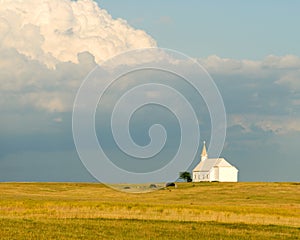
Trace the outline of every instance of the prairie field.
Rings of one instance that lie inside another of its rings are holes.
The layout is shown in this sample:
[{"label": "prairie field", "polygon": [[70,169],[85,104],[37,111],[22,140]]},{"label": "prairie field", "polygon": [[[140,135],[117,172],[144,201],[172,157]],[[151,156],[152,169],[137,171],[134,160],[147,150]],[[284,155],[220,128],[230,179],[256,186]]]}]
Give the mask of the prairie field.
[{"label": "prairie field", "polygon": [[179,183],[177,188],[172,187],[160,189],[152,192],[137,194],[113,190],[100,183],[0,183],[0,239],[294,239],[300,239],[300,183],[244,183]]}]

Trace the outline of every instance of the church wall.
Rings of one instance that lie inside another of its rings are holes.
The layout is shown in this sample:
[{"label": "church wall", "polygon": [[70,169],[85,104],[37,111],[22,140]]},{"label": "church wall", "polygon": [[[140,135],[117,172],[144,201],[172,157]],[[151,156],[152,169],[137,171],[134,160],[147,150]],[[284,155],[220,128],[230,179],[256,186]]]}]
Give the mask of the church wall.
[{"label": "church wall", "polygon": [[232,167],[219,167],[219,181],[222,182],[237,182],[238,180],[238,173],[236,169]]},{"label": "church wall", "polygon": [[219,168],[217,167],[213,167],[210,172],[210,181],[219,181]]},{"label": "church wall", "polygon": [[211,181],[210,178],[210,176],[208,172],[193,172],[193,182],[209,181]]}]

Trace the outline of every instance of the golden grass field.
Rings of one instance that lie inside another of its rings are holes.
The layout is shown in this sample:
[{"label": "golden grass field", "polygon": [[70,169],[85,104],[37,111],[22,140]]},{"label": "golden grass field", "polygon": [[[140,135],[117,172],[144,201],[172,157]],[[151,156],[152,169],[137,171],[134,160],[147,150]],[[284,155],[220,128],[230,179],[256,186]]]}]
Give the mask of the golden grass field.
[{"label": "golden grass field", "polygon": [[153,192],[136,194],[117,191],[100,184],[74,183],[0,183],[0,239],[300,239],[300,183],[178,183],[178,188],[161,189]]}]

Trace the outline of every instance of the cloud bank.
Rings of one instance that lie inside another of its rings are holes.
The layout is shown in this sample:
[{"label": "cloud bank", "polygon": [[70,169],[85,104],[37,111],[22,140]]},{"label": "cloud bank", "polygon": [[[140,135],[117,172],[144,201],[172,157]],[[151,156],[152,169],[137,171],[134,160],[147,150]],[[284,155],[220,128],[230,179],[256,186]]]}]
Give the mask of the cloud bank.
[{"label": "cloud bank", "polygon": [[[112,18],[107,12],[91,0],[72,1],[68,0],[34,0],[22,1],[0,0],[0,108],[1,112],[0,125],[0,168],[8,179],[17,179],[7,169],[19,169],[13,173],[22,176],[22,159],[27,159],[28,174],[21,180],[29,180],[32,174],[31,167],[37,164],[32,162],[37,156],[52,164],[50,157],[44,157],[57,151],[58,165],[62,164],[66,156],[74,157],[74,149],[71,128],[71,112],[75,95],[82,81],[94,66],[119,53],[133,49],[155,47],[157,43],[146,32],[130,27],[125,20]],[[196,59],[213,77],[223,97],[228,116],[228,127],[227,150],[240,168],[245,180],[253,180],[253,172],[262,169],[260,159],[269,164],[278,164],[278,169],[284,169],[288,172],[294,169],[293,178],[284,178],[283,173],[272,173],[284,179],[298,179],[299,173],[292,157],[284,163],[282,159],[286,157],[276,153],[281,145],[283,153],[293,151],[290,156],[297,156],[300,131],[300,58],[294,55],[278,56],[271,55],[256,61],[246,59],[240,60],[224,58],[215,55],[200,59]],[[128,82],[126,76],[116,90],[126,89]],[[171,60],[166,56],[161,55],[155,60],[163,62]],[[199,119],[204,128],[209,119]],[[262,180],[275,178],[265,177],[265,170],[260,175]],[[187,73],[192,74],[192,69],[183,64]],[[137,59],[131,59],[127,64],[133,64]],[[147,94],[161,94],[159,91]],[[153,60],[153,55],[145,58]],[[272,157],[262,154],[272,153]],[[253,157],[253,148],[257,155]],[[41,162],[41,168],[46,166]],[[277,163],[272,160],[279,159]]]}]

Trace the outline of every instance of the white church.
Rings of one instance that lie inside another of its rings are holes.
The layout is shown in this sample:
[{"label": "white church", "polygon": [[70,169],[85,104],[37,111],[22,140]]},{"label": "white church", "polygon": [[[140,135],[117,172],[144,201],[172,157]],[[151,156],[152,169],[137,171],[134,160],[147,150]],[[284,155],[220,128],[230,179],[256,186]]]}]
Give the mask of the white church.
[{"label": "white church", "polygon": [[193,174],[192,176],[193,182],[199,182],[206,181],[213,182],[211,181],[226,182],[237,182],[238,180],[238,170],[237,168],[233,166],[223,158],[208,158],[205,142],[204,143],[201,155],[201,160],[199,164],[193,169]]}]

